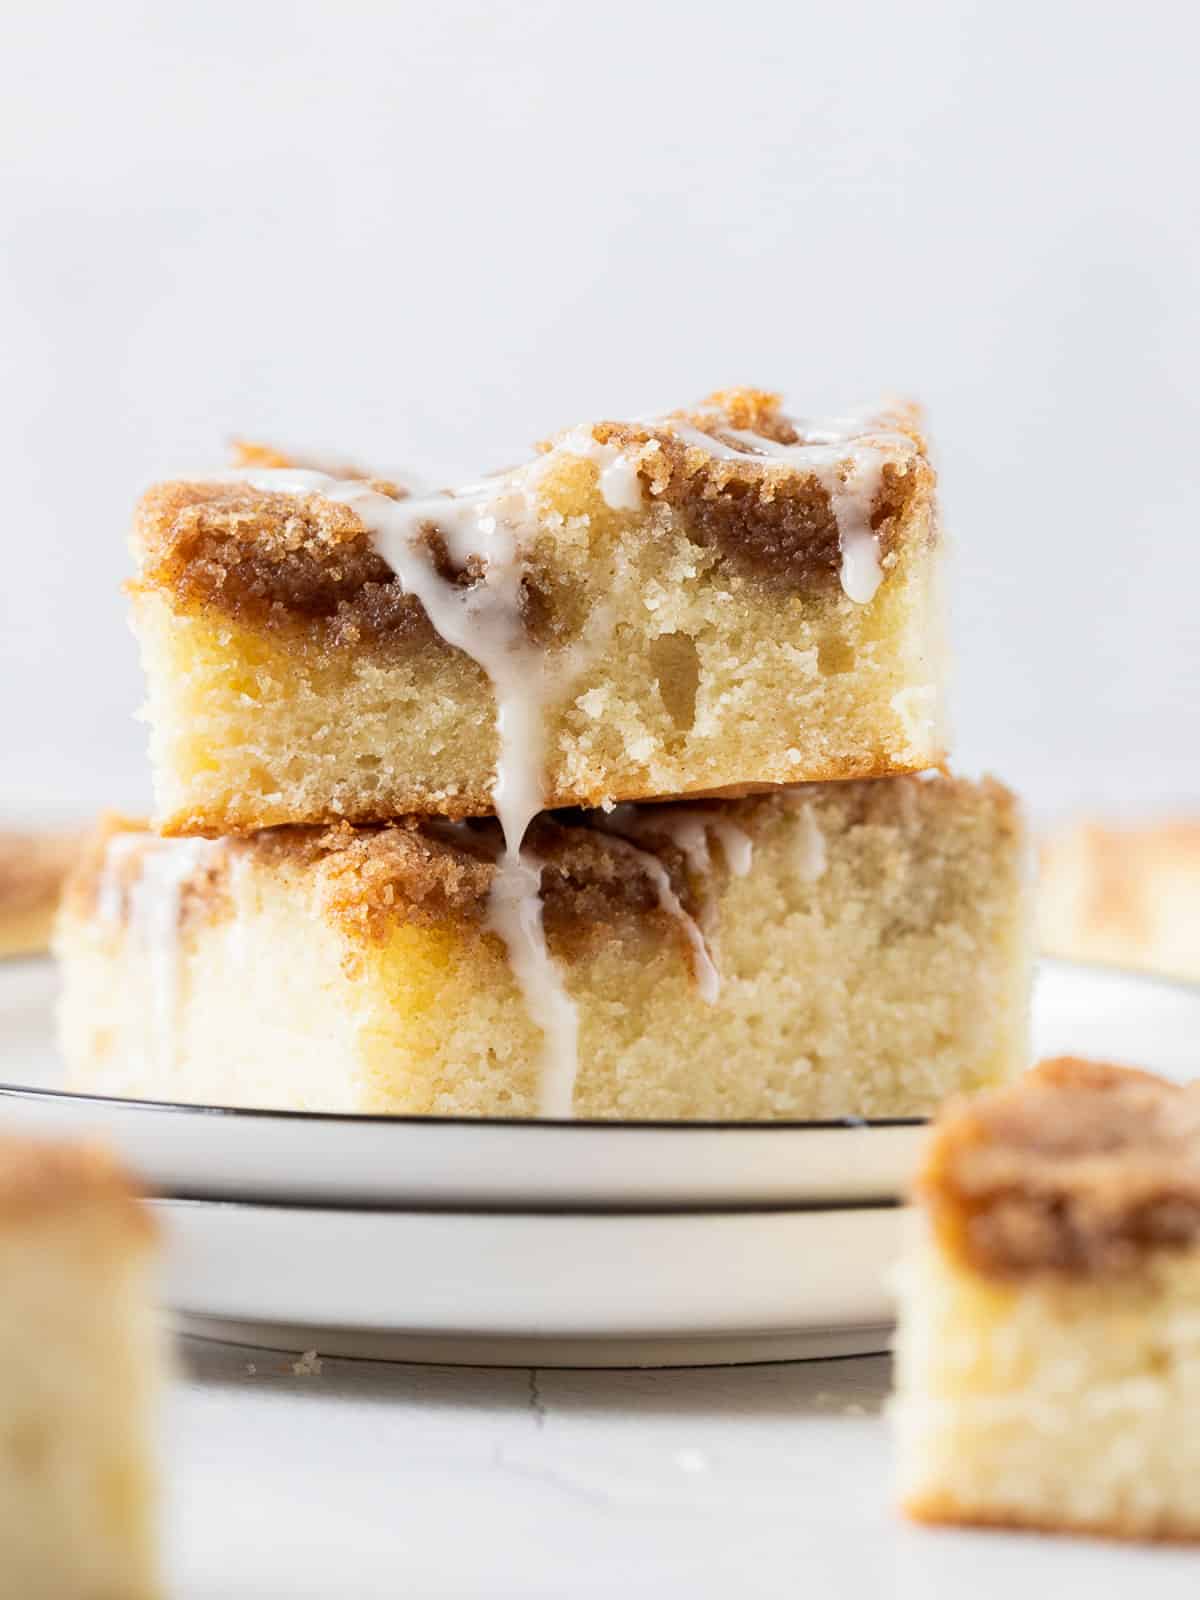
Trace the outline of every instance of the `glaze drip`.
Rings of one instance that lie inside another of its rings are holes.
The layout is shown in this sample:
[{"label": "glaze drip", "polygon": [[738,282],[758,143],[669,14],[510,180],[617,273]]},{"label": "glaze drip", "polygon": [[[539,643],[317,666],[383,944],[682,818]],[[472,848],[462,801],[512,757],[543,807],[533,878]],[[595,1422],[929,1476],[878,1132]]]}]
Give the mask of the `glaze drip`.
[{"label": "glaze drip", "polygon": [[[489,677],[495,695],[498,754],[492,796],[504,840],[489,899],[487,923],[503,942],[529,1014],[541,1033],[539,1110],[548,1117],[570,1117],[578,1063],[578,1017],[559,968],[546,944],[540,888],[541,862],[524,844],[528,828],[544,804],[545,713],[552,685],[556,696],[562,693],[564,662],[531,643],[526,633],[521,603],[524,570],[522,536],[534,523],[529,487],[518,473],[483,482],[455,493],[394,500],[361,481],[340,482],[314,472],[285,470],[241,471],[231,476],[263,491],[313,495],[351,507],[366,526],[373,548],[392,570],[406,593],[417,596],[440,637],[475,661]],[[478,580],[466,586],[450,582],[438,570],[426,535],[436,530],[456,568],[476,567]],[[579,664],[567,658],[567,676]]]},{"label": "glaze drip", "polygon": [[[146,1021],[147,1054],[160,1071],[170,1075],[178,1060],[183,961],[181,928],[184,892],[189,882],[224,856],[225,846],[221,841],[198,839],[146,840],[145,835],[117,834],[109,842],[97,892],[98,918],[111,925],[120,925],[127,906],[130,929],[146,949],[151,1000]],[[127,862],[137,857],[137,874],[126,887]]]},{"label": "glaze drip", "polygon": [[622,851],[635,859],[655,889],[660,908],[678,924],[689,946],[693,973],[700,996],[709,1005],[715,1004],[720,996],[721,978],[699,925],[682,904],[672,887],[668,873],[658,857],[634,844],[620,832],[614,831],[606,824],[603,829],[611,847]]},{"label": "glaze drip", "polygon": [[712,869],[709,834],[716,838],[730,874],[737,878],[747,876],[753,861],[753,841],[745,831],[727,818],[708,811],[672,805],[645,811],[635,805],[625,804],[614,807],[605,820],[604,829],[641,841],[649,836],[666,837],[684,856],[690,871],[699,876],[708,875]]},{"label": "glaze drip", "polygon": [[[578,1063],[578,1016],[545,939],[540,888],[542,864],[525,843],[529,825],[545,804],[546,710],[579,666],[578,650],[550,656],[527,636],[522,607],[524,551],[537,526],[536,487],[550,460],[568,454],[595,465],[600,496],[611,510],[633,512],[645,504],[638,463],[662,444],[655,438],[637,445],[602,443],[586,425],[558,436],[550,452],[529,466],[449,493],[394,500],[362,480],[344,480],[304,468],[246,468],[221,476],[267,492],[319,497],[351,507],[366,526],[372,547],[394,573],[404,592],[418,598],[439,636],[478,664],[494,688],[498,750],[492,797],[504,840],[489,898],[487,924],[503,942],[530,1017],[541,1031],[539,1110],[546,1116],[570,1117]],[[915,453],[914,441],[870,417],[795,424],[800,442],[785,446],[763,435],[731,429],[723,416],[712,415],[713,434],[679,417],[648,419],[652,427],[720,460],[754,462],[766,472],[782,469],[810,472],[827,491],[838,530],[841,586],[853,603],[869,603],[884,577],[871,517],[887,459]],[[655,827],[676,842],[694,873],[710,870],[709,833],[718,839],[730,874],[743,876],[752,862],[751,840],[734,825],[701,812],[678,812]],[[697,979],[705,999],[716,999],[720,980],[699,927],[681,906],[660,860],[626,838],[621,845],[637,853],[665,911],[680,922],[691,945]],[[472,573],[471,583],[453,582],[440,571],[428,536],[436,532],[456,569]],[[594,636],[604,619],[593,616],[588,635]]]},{"label": "glaze drip", "polygon": [[562,436],[555,443],[554,450],[589,460],[597,467],[600,494],[606,505],[612,510],[635,511],[643,506],[644,500],[636,461],[618,446],[597,441],[588,427],[580,427]]},{"label": "glaze drip", "polygon": [[870,522],[889,454],[914,454],[916,449],[909,436],[885,429],[878,418],[841,418],[819,422],[792,419],[800,442],[785,445],[761,434],[726,427],[718,415],[712,419],[719,438],[684,420],[671,417],[655,418],[653,424],[670,432],[689,448],[700,450],[719,461],[751,461],[768,470],[774,465],[811,473],[827,492],[838,530],[841,557],[840,576],[843,592],[857,605],[871,602],[883,579],[878,540]]},{"label": "glaze drip", "polygon": [[798,866],[802,877],[810,882],[816,882],[823,876],[827,865],[827,853],[825,840],[811,802],[806,800],[799,811],[800,827],[798,846]]}]

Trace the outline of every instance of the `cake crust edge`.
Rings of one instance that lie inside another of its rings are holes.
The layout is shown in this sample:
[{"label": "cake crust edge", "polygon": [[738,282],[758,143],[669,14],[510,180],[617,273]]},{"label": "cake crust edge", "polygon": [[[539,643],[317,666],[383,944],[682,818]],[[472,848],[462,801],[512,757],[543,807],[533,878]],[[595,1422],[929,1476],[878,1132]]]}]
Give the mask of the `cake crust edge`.
[{"label": "cake crust edge", "polygon": [[1200,1522],[1177,1526],[1173,1520],[1158,1519],[1148,1525],[1131,1518],[1114,1518],[1085,1522],[1049,1517],[1040,1518],[1008,1511],[964,1507],[951,1492],[943,1491],[903,1497],[899,1503],[900,1512],[910,1521],[924,1526],[969,1527],[1043,1535],[1101,1539],[1124,1543],[1154,1543],[1168,1545],[1189,1545],[1200,1543]]}]

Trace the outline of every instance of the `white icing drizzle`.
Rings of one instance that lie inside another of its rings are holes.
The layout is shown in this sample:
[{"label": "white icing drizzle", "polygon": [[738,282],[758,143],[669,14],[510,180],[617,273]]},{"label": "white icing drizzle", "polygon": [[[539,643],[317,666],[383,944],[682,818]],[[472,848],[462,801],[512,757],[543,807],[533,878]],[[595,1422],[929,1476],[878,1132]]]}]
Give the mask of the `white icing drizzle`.
[{"label": "white icing drizzle", "polygon": [[[600,494],[607,506],[612,510],[635,511],[643,506],[644,500],[636,461],[616,444],[602,443],[594,438],[590,428],[584,426],[573,430],[556,440],[554,450],[592,461],[597,467]],[[545,460],[552,460],[552,453]]]},{"label": "white icing drizzle", "polygon": [[[614,510],[636,510],[644,504],[637,453],[598,441],[586,426],[561,435],[549,455],[529,467],[448,493],[394,500],[360,480],[341,480],[311,469],[243,469],[220,475],[267,492],[316,496],[352,507],[366,526],[373,546],[408,593],[418,597],[438,635],[479,664],[494,688],[499,749],[492,801],[505,838],[490,892],[487,923],[502,939],[530,1016],[542,1032],[540,1110],[547,1116],[570,1117],[578,1063],[578,1014],[545,940],[540,889],[541,862],[523,846],[529,824],[544,805],[545,710],[551,694],[562,693],[564,677],[579,668],[577,654],[555,657],[553,679],[548,658],[526,636],[520,603],[524,565],[519,534],[533,523],[532,493],[556,451],[582,457],[596,464],[600,496]],[[686,444],[722,460],[754,460],[767,471],[777,464],[816,474],[828,492],[838,529],[843,590],[856,604],[871,601],[884,575],[870,519],[888,449],[913,452],[912,440],[860,418],[797,426],[802,442],[785,446],[757,434],[728,430],[713,415],[726,443],[677,418],[654,419]],[[695,871],[708,870],[707,828],[716,832],[732,874],[748,872],[753,851],[749,839],[727,821],[677,814],[673,836]],[[658,858],[624,841],[642,860],[664,908],[680,919],[695,953],[696,976],[705,999],[715,999],[720,981],[699,928],[680,903]],[[479,577],[469,585],[453,584],[439,573],[425,534],[436,528],[455,566],[478,565]]]},{"label": "white icing drizzle", "polygon": [[800,442],[786,445],[756,433],[722,426],[719,414],[711,419],[722,435],[718,439],[687,422],[671,417],[656,419],[656,425],[667,429],[688,446],[723,461],[754,461],[768,470],[775,464],[812,473],[828,494],[838,530],[841,559],[840,577],[844,593],[855,603],[866,604],[874,598],[883,577],[877,538],[870,521],[889,453],[914,454],[915,446],[907,435],[879,427],[876,418],[840,418],[814,422],[792,419]]},{"label": "white icing drizzle", "polygon": [[547,945],[544,931],[540,860],[531,852],[508,842],[506,831],[506,847],[497,865],[489,897],[487,924],[504,940],[514,976],[521,989],[529,1016],[542,1031],[539,1108],[544,1116],[565,1119],[573,1116],[573,1097],[578,1068],[578,1012]]},{"label": "white icing drizzle", "polygon": [[811,802],[805,802],[799,812],[801,830],[798,845],[798,866],[802,877],[810,882],[817,882],[824,874],[827,864],[827,854],[825,840]]},{"label": "white icing drizzle", "polygon": [[650,813],[633,804],[619,804],[606,814],[596,814],[594,826],[632,850],[654,883],[661,906],[681,923],[695,956],[694,969],[701,995],[709,1003],[714,1003],[720,992],[720,976],[705,937],[705,928],[711,929],[715,906],[710,896],[705,898],[699,921],[686,911],[671,887],[669,877],[654,852],[632,842],[655,836],[667,838],[682,853],[691,873],[706,878],[713,869],[708,834],[716,836],[731,876],[743,877],[751,870],[754,843],[747,833],[727,818],[706,811],[673,806],[654,807]]},{"label": "white icing drizzle", "polygon": [[730,874],[738,878],[746,876],[751,869],[753,858],[753,841],[747,833],[726,817],[713,812],[676,806],[657,807],[650,813],[645,813],[632,803],[613,807],[604,825],[607,831],[614,830],[622,835],[643,838],[648,834],[666,837],[684,856],[690,870],[701,877],[713,869],[708,839],[710,833],[716,836]]},{"label": "white icing drizzle", "polygon": [[145,835],[130,833],[116,833],[108,840],[97,886],[96,908],[98,919],[109,927],[119,927],[122,921],[125,903],[124,866],[127,860],[145,848]]},{"label": "white icing drizzle", "polygon": [[172,841],[163,847],[149,851],[144,859],[134,902],[149,960],[155,1051],[160,1070],[171,1073],[177,1062],[182,958],[180,928],[183,888],[214,850],[214,843],[206,839]]},{"label": "white icing drizzle", "polygon": [[246,888],[250,881],[247,869],[248,863],[245,851],[232,841],[226,840],[228,878],[228,892],[233,910],[227,925],[227,957],[231,974],[249,976],[251,944],[247,937],[248,921],[248,908],[241,903],[246,897]]},{"label": "white icing drizzle", "polygon": [[726,818],[704,815],[705,826],[713,831],[719,841],[728,869],[733,877],[742,878],[749,874],[753,861],[753,842],[750,835]]},{"label": "white icing drizzle", "polygon": [[638,847],[618,831],[613,831],[611,815],[600,824],[602,831],[609,835],[609,844],[634,858],[649,878],[655,890],[661,908],[678,923],[690,946],[694,976],[700,997],[710,1006],[719,1000],[721,984],[720,974],[711,956],[705,939],[696,921],[684,907],[672,887],[669,876],[661,861],[652,853]]},{"label": "white icing drizzle", "polygon": [[98,917],[110,923],[119,923],[127,898],[123,881],[128,859],[136,853],[139,857],[137,875],[127,887],[130,927],[145,947],[149,975],[150,1001],[147,1029],[150,1055],[160,1072],[169,1075],[177,1063],[182,963],[180,932],[183,891],[189,882],[225,850],[224,842],[204,839],[152,839],[140,834],[116,834],[109,842],[97,892]]},{"label": "white icing drizzle", "polygon": [[731,447],[694,426],[674,418],[655,419],[656,425],[666,428],[687,446],[700,450],[717,460],[732,461],[744,460],[751,452],[744,449]]},{"label": "white icing drizzle", "polygon": [[[406,593],[417,596],[439,636],[474,660],[489,677],[495,697],[499,749],[492,799],[506,845],[496,865],[486,923],[502,939],[530,1017],[542,1032],[539,1109],[548,1117],[570,1117],[578,1065],[578,1012],[546,943],[540,891],[541,863],[523,844],[529,825],[544,805],[544,715],[549,695],[563,692],[563,657],[554,660],[528,639],[520,606],[524,566],[519,534],[532,518],[528,487],[518,472],[451,494],[393,500],[360,481],[341,482],[307,471],[251,470],[228,475],[264,491],[313,495],[352,507],[368,529],[373,547],[395,574]],[[439,531],[451,560],[461,568],[473,559],[481,566],[478,580],[467,587],[454,584],[439,574],[424,535],[431,527]],[[578,669],[578,660],[567,656],[568,672]]]},{"label": "white icing drizzle", "polygon": [[698,875],[707,875],[711,870],[712,864],[708,841],[708,830],[703,815],[675,812],[663,818],[657,831],[669,839],[683,855],[690,871]]}]

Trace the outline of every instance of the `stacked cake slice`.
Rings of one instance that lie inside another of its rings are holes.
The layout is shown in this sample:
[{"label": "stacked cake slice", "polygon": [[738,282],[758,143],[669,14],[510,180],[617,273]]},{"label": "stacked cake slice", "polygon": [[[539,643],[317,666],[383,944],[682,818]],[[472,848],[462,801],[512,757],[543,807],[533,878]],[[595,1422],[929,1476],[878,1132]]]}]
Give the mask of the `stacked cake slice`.
[{"label": "stacked cake slice", "polygon": [[225,476],[152,489],[136,517],[134,610],[148,681],[158,831],[108,823],[75,878],[60,926],[65,1050],[77,1085],[166,1099],[399,1113],[754,1119],[926,1113],[951,1090],[997,1081],[1024,1065],[1028,975],[1023,834],[1012,799],[999,785],[917,775],[943,762],[940,543],[932,470],[912,411],[805,424],[758,391],[731,391],[688,413],[571,429],[521,467],[458,490],[418,498],[389,480],[336,476],[256,450]]}]

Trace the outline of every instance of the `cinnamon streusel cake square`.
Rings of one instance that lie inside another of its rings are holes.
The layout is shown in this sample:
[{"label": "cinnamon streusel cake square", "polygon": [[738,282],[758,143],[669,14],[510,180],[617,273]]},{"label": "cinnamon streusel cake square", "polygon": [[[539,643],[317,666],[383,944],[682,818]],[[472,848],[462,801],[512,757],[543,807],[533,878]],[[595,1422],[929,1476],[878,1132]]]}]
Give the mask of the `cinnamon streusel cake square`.
[{"label": "cinnamon streusel cake square", "polygon": [[1050,1060],[1009,1086],[948,1109],[931,1138],[917,1187],[918,1223],[902,1275],[895,1406],[902,1504],[914,1518],[1139,1538],[1200,1539],[1200,1083],[1182,1088],[1143,1073],[1071,1059]]}]

